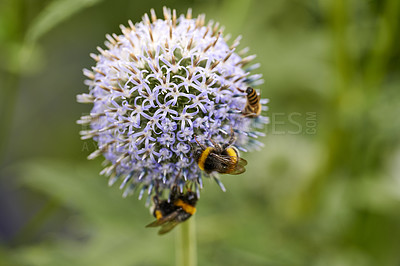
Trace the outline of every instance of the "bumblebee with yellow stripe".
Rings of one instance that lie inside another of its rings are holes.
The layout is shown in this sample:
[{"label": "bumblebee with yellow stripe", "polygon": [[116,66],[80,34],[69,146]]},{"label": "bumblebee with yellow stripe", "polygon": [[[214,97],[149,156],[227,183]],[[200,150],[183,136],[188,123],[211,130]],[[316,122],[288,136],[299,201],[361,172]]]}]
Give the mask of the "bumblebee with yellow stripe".
[{"label": "bumblebee with yellow stripe", "polygon": [[245,107],[242,113],[245,117],[255,118],[261,114],[262,108],[260,101],[260,95],[257,94],[256,90],[250,87],[249,86],[246,90],[246,94],[247,102]]},{"label": "bumblebee with yellow stripe", "polygon": [[196,205],[198,199],[196,193],[189,191],[185,193],[180,193],[175,185],[171,191],[171,194],[168,200],[160,200],[157,194],[153,197],[154,205],[154,209],[153,214],[156,219],[157,220],[147,225],[146,227],[153,227],[162,226],[158,233],[159,235],[167,233],[173,229],[174,227],[190,218],[196,211],[195,205]]},{"label": "bumblebee with yellow stripe", "polygon": [[198,142],[198,141],[195,135],[195,139],[198,144],[200,148],[194,152],[194,157],[200,169],[209,174],[213,172],[217,172],[223,174],[227,174],[236,175],[245,172],[244,166],[246,166],[248,162],[239,156],[239,152],[236,148],[232,146],[236,139],[234,135],[232,128],[230,140],[226,143],[222,145],[216,143],[210,139],[214,147],[208,146],[208,147]]}]

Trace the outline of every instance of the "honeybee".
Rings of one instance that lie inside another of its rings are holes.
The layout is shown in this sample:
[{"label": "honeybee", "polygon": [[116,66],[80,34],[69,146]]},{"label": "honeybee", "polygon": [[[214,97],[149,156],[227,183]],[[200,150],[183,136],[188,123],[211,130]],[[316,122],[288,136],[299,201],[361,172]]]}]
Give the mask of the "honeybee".
[{"label": "honeybee", "polygon": [[260,115],[262,108],[260,101],[260,95],[257,94],[256,90],[250,87],[249,86],[246,90],[246,94],[247,102],[245,107],[243,111],[242,112],[243,115],[247,117],[254,118]]},{"label": "honeybee", "polygon": [[196,211],[195,205],[196,205],[198,199],[196,193],[189,191],[185,193],[180,193],[175,185],[171,191],[171,194],[168,200],[159,200],[157,193],[153,198],[155,206],[153,214],[156,219],[157,220],[145,226],[148,227],[154,227],[161,226],[161,228],[158,232],[159,235],[167,233],[173,229],[174,227],[190,218]]},{"label": "honeybee", "polygon": [[233,132],[231,127],[231,135],[230,140],[226,144],[220,145],[216,143],[210,139],[214,147],[208,146],[210,147],[205,146],[198,142],[198,141],[195,135],[195,139],[200,147],[200,149],[197,149],[194,153],[194,157],[197,162],[200,169],[209,174],[215,171],[222,174],[228,174],[235,175],[243,173],[246,169],[243,167],[247,165],[247,161],[239,156],[239,151],[235,147],[231,146],[236,139]]}]

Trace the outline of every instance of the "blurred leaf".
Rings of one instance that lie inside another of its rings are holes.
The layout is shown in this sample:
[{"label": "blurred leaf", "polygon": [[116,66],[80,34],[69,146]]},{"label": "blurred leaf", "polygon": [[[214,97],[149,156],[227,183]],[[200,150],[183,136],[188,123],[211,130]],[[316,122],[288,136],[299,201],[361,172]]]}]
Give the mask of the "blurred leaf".
[{"label": "blurred leaf", "polygon": [[4,45],[3,49],[4,53],[3,58],[0,63],[0,68],[2,68],[10,73],[27,75],[27,73],[31,75],[37,73],[42,70],[45,63],[45,58],[42,51],[41,47],[32,43],[9,42]]},{"label": "blurred leaf", "polygon": [[41,12],[28,30],[26,36],[26,40],[29,42],[35,42],[42,36],[57,25],[70,17],[76,13],[101,1],[102,0],[54,0]]},{"label": "blurred leaf", "polygon": [[[161,238],[157,235],[155,230],[149,230],[143,226],[154,219],[144,206],[144,202],[131,197],[127,199],[123,199],[120,192],[113,188],[109,188],[105,179],[98,176],[97,172],[93,167],[81,166],[68,162],[49,159],[39,159],[16,165],[16,170],[20,175],[22,184],[56,199],[64,206],[71,210],[78,211],[78,215],[71,216],[66,222],[71,232],[67,235],[57,232],[45,241],[31,245],[24,245],[13,252],[12,257],[24,264],[37,265],[145,265],[173,265],[173,233]],[[160,256],[151,256],[155,250]],[[76,238],[76,233],[80,237]]]},{"label": "blurred leaf", "polygon": [[[128,228],[132,226],[132,222],[136,222],[137,218],[134,214],[132,203],[137,201],[131,198],[123,199],[120,192],[114,190],[117,188],[110,189],[107,185],[105,178],[100,177],[95,169],[80,166],[67,162],[45,159],[26,162],[19,166],[19,171],[21,171],[22,183],[34,189],[42,192],[62,202],[64,206],[77,210],[92,221],[100,224],[104,222],[103,217],[108,217],[106,224],[113,223],[113,226]],[[144,210],[143,205],[139,209]]]}]

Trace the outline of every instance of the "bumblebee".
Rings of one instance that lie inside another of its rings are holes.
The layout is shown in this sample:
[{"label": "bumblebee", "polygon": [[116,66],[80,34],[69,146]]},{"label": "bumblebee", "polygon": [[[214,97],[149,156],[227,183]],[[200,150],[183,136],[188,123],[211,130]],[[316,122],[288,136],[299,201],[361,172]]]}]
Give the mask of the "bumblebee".
[{"label": "bumblebee", "polygon": [[196,193],[188,191],[184,194],[179,192],[176,186],[171,190],[171,194],[168,200],[160,200],[157,194],[153,198],[153,200],[155,205],[154,209],[153,214],[156,219],[157,220],[147,225],[146,227],[154,227],[161,226],[161,228],[157,233],[161,235],[167,233],[173,229],[174,227],[190,218],[196,211],[195,205],[196,205],[198,199]]},{"label": "bumblebee", "polygon": [[205,146],[198,142],[198,141],[195,135],[195,139],[200,147],[200,149],[197,149],[194,153],[194,157],[200,169],[209,174],[215,171],[222,174],[227,174],[236,175],[245,172],[244,166],[247,166],[247,161],[239,156],[239,151],[235,147],[231,146],[236,139],[234,135],[232,128],[230,140],[226,144],[220,145],[216,143],[210,139],[214,147],[209,147]]},{"label": "bumblebee", "polygon": [[256,90],[250,87],[249,86],[246,90],[246,94],[247,102],[245,107],[243,111],[242,112],[243,115],[247,117],[254,118],[260,115],[262,108],[260,101],[260,95],[257,94]]}]

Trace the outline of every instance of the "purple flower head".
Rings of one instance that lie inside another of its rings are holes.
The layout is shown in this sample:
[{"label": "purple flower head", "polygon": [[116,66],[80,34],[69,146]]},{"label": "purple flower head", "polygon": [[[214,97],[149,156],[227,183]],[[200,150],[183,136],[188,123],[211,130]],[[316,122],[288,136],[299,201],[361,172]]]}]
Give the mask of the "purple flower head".
[{"label": "purple flower head", "polygon": [[245,66],[256,56],[246,56],[235,50],[239,44],[239,38],[228,44],[218,23],[209,22],[205,25],[205,15],[200,15],[194,20],[191,16],[191,10],[177,18],[175,10],[164,9],[164,19],[158,19],[152,9],[150,19],[146,13],[141,22],[134,24],[129,20],[129,27],[121,26],[122,34],[106,35],[105,49],[98,47],[99,55],[90,54],[97,64],[90,70],[85,69],[82,73],[89,78],[85,83],[89,86],[89,92],[77,96],[78,102],[94,104],[90,115],[83,116],[77,123],[90,125],[90,130],[81,131],[82,139],[93,138],[98,144],[98,149],[88,156],[89,160],[101,155],[105,157],[107,165],[101,173],[110,177],[109,185],[119,180],[125,196],[139,189],[139,198],[146,192],[151,195],[155,187],[160,190],[169,190],[175,185],[182,187],[189,182],[198,192],[202,185],[202,173],[193,157],[194,150],[197,145],[194,135],[200,143],[210,144],[210,139],[217,143],[225,143],[230,137],[229,132],[233,129],[236,139],[234,144],[239,150],[246,151],[262,145],[254,139],[263,134],[255,130],[268,122],[268,117],[261,115],[255,118],[248,118],[241,113],[247,102],[246,87],[253,87],[262,83],[261,76],[249,73],[259,65]]}]

